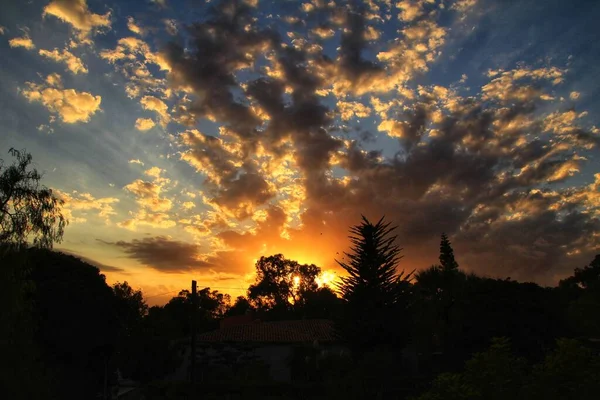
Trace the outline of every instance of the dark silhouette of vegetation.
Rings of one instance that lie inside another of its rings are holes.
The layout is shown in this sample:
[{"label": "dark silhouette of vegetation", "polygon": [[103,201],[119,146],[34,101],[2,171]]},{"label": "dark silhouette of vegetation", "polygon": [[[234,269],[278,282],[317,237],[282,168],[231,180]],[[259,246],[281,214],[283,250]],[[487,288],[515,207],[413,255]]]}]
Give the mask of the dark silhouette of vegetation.
[{"label": "dark silhouette of vegetation", "polygon": [[228,309],[225,315],[228,316],[234,316],[245,315],[254,311],[254,308],[248,299],[244,296],[238,296],[235,301],[233,305]]},{"label": "dark silhouette of vegetation", "polygon": [[441,234],[440,250],[440,254],[439,258],[442,269],[447,270],[457,270],[459,266],[454,257],[454,252],[449,239],[445,233]]},{"label": "dark silhouette of vegetation", "polygon": [[457,400],[554,399],[576,399],[585,400],[597,398],[600,387],[600,358],[590,350],[575,340],[565,339],[558,340],[556,348],[547,355],[544,360],[530,367],[526,360],[513,354],[510,347],[510,341],[506,338],[493,338],[491,347],[484,352],[476,353],[466,364],[464,371],[457,373],[442,373],[434,381],[431,389],[414,400]]},{"label": "dark silhouette of vegetation", "polygon": [[268,319],[279,319],[291,316],[301,317],[309,314],[315,317],[319,315],[319,308],[327,315],[327,312],[322,306],[324,301],[333,301],[332,297],[327,295],[332,292],[326,288],[319,289],[316,279],[321,272],[320,268],[312,264],[301,264],[296,261],[286,259],[281,253],[267,257],[261,257],[256,264],[256,282],[248,288],[248,298],[255,309]]},{"label": "dark silhouette of vegetation", "polygon": [[344,253],[349,261],[336,261],[348,273],[348,277],[342,277],[338,288],[344,303],[344,319],[339,323],[343,337],[357,349],[366,349],[378,345],[403,346],[406,339],[402,334],[398,324],[391,321],[399,319],[406,323],[411,274],[397,273],[397,267],[401,249],[395,243],[397,237],[390,235],[395,228],[381,218],[375,225],[363,216],[361,224],[350,228],[351,253]]},{"label": "dark silhouette of vegetation", "polygon": [[9,152],[17,160],[11,165],[5,166],[4,161],[0,158],[0,244],[23,245],[28,242],[40,247],[51,248],[54,242],[60,242],[67,222],[61,212],[62,201],[53,195],[53,191],[40,184],[42,176],[35,168],[31,168],[32,156],[24,150],[20,151],[11,148]]},{"label": "dark silhouette of vegetation", "polygon": [[[174,382],[191,358],[186,353],[193,325],[199,334],[218,329],[223,318],[245,316],[237,320],[329,319],[341,335],[331,348],[317,343],[296,347],[289,357],[293,381],[279,386],[268,380],[268,366],[259,362],[234,367],[198,367],[211,386],[202,394],[251,398],[310,398],[346,399],[389,398],[424,400],[479,399],[595,399],[600,391],[600,318],[600,255],[552,288],[533,283],[483,277],[461,270],[448,235],[441,234],[439,263],[415,274],[397,270],[402,255],[393,226],[382,218],[375,224],[366,219],[350,229],[351,249],[338,264],[347,272],[334,290],[316,284],[321,268],[285,258],[281,253],[261,258],[256,264],[256,281],[232,303],[230,296],[207,287],[198,290],[196,299],[185,289],[162,306],[148,307],[143,293],[123,281],[109,286],[98,269],[77,258],[50,250],[53,243],[61,239],[66,222],[61,213],[61,203],[50,190],[40,185],[41,175],[30,167],[31,155],[12,150],[17,162],[9,167],[0,166],[0,210],[2,219],[0,241],[0,347],[3,363],[8,366],[0,376],[2,396],[12,399],[94,399],[116,384],[118,373],[143,385],[147,398],[185,398],[189,392],[185,382]],[[237,354],[221,345],[212,357],[236,362]]]}]

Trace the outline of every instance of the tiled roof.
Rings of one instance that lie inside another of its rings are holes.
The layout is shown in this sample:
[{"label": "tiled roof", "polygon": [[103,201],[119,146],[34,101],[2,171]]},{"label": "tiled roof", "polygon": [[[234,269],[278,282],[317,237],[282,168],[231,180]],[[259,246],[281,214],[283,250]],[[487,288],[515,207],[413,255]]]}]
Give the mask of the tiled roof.
[{"label": "tiled roof", "polygon": [[335,340],[334,329],[333,322],[328,320],[300,320],[268,322],[255,322],[227,327],[198,335],[198,342],[273,343],[301,343],[312,342],[316,340],[320,342],[329,342]]}]

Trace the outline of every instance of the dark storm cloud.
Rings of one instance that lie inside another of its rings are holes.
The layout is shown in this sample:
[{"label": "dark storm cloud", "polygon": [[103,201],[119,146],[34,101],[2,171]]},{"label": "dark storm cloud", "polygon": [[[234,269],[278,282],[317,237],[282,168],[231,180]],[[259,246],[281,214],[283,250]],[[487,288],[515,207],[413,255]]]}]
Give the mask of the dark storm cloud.
[{"label": "dark storm cloud", "polygon": [[190,86],[196,95],[190,111],[200,117],[208,117],[227,121],[231,129],[241,137],[247,138],[253,134],[253,129],[260,122],[246,104],[236,101],[235,93],[241,89],[234,74],[238,70],[252,66],[261,50],[265,50],[276,37],[271,31],[244,30],[244,27],[252,24],[250,13],[251,8],[243,1],[229,0],[220,2],[212,7],[207,21],[193,25],[189,29],[191,51],[186,51],[184,44],[172,43],[164,49],[164,55],[171,68],[169,76],[172,83],[177,86]]},{"label": "dark storm cloud", "polygon": [[102,272],[108,272],[125,273],[124,269],[116,267],[103,264],[87,257],[82,256],[74,252],[69,251],[65,250],[60,250],[60,252],[67,254],[79,259],[84,262],[96,267]]},{"label": "dark storm cloud", "polygon": [[208,267],[207,262],[201,260],[198,246],[191,244],[171,239],[164,236],[158,236],[140,239],[135,239],[129,242],[123,241],[119,241],[111,244],[120,248],[131,258],[138,261],[142,264],[155,269],[161,272],[172,273],[179,273],[192,271]]},{"label": "dark storm cloud", "polygon": [[351,8],[345,12],[345,23],[341,40],[339,56],[339,65],[341,73],[351,82],[358,84],[364,80],[383,73],[384,71],[381,66],[362,58],[363,51],[367,48],[368,42],[365,37],[367,25],[365,18],[365,8],[360,6]]}]

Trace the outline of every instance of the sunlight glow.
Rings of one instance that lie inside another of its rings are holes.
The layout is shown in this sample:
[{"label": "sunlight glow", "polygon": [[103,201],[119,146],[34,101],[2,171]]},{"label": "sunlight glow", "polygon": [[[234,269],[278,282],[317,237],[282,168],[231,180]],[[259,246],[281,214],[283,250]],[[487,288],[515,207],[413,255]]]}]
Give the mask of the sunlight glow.
[{"label": "sunlight glow", "polygon": [[315,280],[319,288],[324,287],[332,287],[335,280],[336,280],[336,273],[330,270],[324,270]]}]

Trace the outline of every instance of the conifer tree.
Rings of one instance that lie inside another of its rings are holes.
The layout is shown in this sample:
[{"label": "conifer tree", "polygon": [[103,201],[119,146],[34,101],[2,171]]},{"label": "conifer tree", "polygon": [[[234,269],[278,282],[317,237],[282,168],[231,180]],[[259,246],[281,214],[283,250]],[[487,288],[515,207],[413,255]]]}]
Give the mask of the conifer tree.
[{"label": "conifer tree", "polygon": [[445,233],[442,233],[441,237],[440,248],[440,254],[439,258],[442,268],[447,271],[457,270],[459,266],[455,260],[452,246],[450,241]]},{"label": "conifer tree", "polygon": [[362,349],[379,345],[397,345],[404,341],[402,330],[396,323],[403,318],[398,314],[407,310],[402,297],[410,291],[411,273],[404,275],[404,271],[398,274],[396,268],[401,257],[400,253],[402,249],[395,243],[397,237],[391,233],[397,228],[392,227],[381,218],[375,225],[363,216],[362,223],[351,228],[349,237],[352,244],[350,253],[344,253],[348,261],[335,260],[349,275],[341,278],[338,288],[345,303],[345,321],[341,322],[344,337],[352,344]]}]

